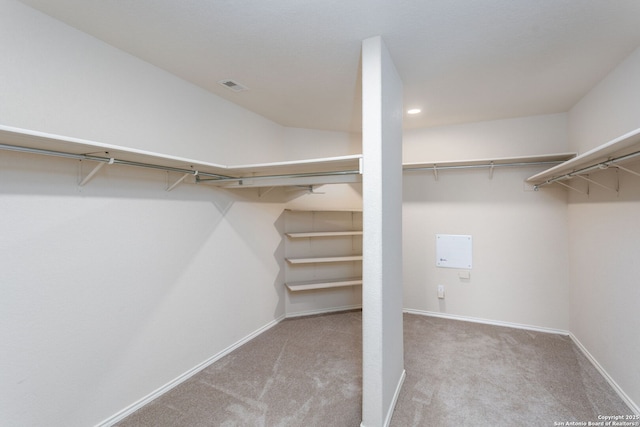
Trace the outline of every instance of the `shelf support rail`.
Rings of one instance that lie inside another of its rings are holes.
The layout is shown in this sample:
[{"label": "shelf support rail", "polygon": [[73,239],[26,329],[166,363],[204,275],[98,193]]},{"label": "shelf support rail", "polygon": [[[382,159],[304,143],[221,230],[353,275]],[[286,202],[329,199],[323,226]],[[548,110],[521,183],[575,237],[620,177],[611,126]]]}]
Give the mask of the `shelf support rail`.
[{"label": "shelf support rail", "polygon": [[[635,175],[640,176],[640,173],[628,169],[617,164],[619,162],[625,161],[640,156],[640,151],[635,151],[635,152],[584,167],[569,173],[554,177],[534,186],[534,190],[538,190],[542,186],[556,183],[561,184],[561,181],[570,179],[576,176],[583,175],[595,170],[599,170],[606,169],[612,166]],[[565,184],[562,184],[566,187],[569,187]],[[602,185],[597,183],[595,184]]]},{"label": "shelf support rail", "polygon": [[[231,177],[224,175],[202,172],[191,169],[179,168],[175,167],[158,165],[147,163],[117,159],[112,157],[105,157],[93,155],[70,153],[43,149],[24,147],[5,144],[0,144],[0,149],[10,151],[44,155],[81,160],[86,160],[100,162],[103,164],[116,164],[154,169],[182,173],[186,175],[193,175],[197,178],[201,176],[205,176],[218,179],[226,179]],[[81,185],[86,184],[101,167],[95,168],[88,176],[83,179]]]},{"label": "shelf support rail", "polygon": [[349,170],[345,171],[337,171],[317,172],[307,173],[287,174],[267,175],[236,177],[206,178],[204,179],[199,176],[195,177],[198,183],[204,182],[217,183],[232,183],[236,182],[242,185],[244,180],[248,181],[276,179],[299,178],[313,177],[336,176],[355,175],[359,175],[362,173],[358,170]]},{"label": "shelf support rail", "polygon": [[484,164],[466,165],[441,165],[435,164],[427,166],[410,167],[406,167],[402,170],[405,172],[432,171],[437,182],[438,178],[438,172],[443,170],[464,169],[472,169],[489,168],[489,179],[492,179],[494,169],[504,167],[517,167],[540,166],[547,166],[561,163],[564,161],[548,161],[526,162],[496,163],[492,161],[492,162]]}]

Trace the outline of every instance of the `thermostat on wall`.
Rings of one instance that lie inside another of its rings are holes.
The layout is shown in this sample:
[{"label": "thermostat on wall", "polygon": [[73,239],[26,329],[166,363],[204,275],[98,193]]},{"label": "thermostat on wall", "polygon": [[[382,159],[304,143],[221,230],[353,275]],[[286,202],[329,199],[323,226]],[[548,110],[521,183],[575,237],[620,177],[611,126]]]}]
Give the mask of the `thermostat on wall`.
[{"label": "thermostat on wall", "polygon": [[472,269],[472,235],[460,235],[436,234],[436,267]]}]

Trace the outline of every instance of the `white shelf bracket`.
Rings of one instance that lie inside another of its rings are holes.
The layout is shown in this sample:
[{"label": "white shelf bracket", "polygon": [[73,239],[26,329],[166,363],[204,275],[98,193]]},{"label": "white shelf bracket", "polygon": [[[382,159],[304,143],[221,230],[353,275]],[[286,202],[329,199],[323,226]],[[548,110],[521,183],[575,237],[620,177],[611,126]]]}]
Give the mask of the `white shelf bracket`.
[{"label": "white shelf bracket", "polygon": [[276,187],[272,186],[266,189],[260,188],[258,188],[258,197],[261,198],[271,192],[271,191]]},{"label": "white shelf bracket", "polygon": [[315,191],[315,189],[314,185],[309,185],[308,188],[307,193],[310,194],[326,194],[323,192],[319,192]]},{"label": "white shelf bracket", "polygon": [[[198,171],[196,171],[192,174],[193,173],[185,173],[172,184],[168,185],[166,191],[169,192],[172,190],[185,180],[188,176],[192,175],[196,176],[198,175]],[[169,177],[169,172],[167,172],[167,180]]]},{"label": "white shelf bracket", "polygon": [[600,183],[588,177],[586,177],[582,175],[575,175],[575,177],[577,177],[594,184],[602,188],[618,193],[618,190],[607,186]]},{"label": "white shelf bracket", "polygon": [[624,171],[634,175],[640,177],[640,173],[637,172],[624,167],[616,164],[612,164],[611,166],[613,166]]},{"label": "white shelf bracket", "polygon": [[319,192],[315,191],[315,189],[314,185],[295,185],[290,189],[284,190],[288,192],[295,191],[303,191],[307,194],[313,194],[311,195],[320,194],[326,194],[323,192]]},{"label": "white shelf bracket", "polygon": [[489,176],[490,181],[493,177],[494,168],[495,166],[493,161],[490,162],[489,175]]},{"label": "white shelf bracket", "polygon": [[358,172],[361,176],[363,173],[363,157],[359,157],[358,160]]},{"label": "white shelf bracket", "polygon": [[434,177],[437,182],[438,180],[438,172],[437,165],[434,164],[433,169]]},{"label": "white shelf bracket", "polygon": [[114,163],[114,158],[110,158],[110,159],[108,163],[100,162],[83,178],[82,177],[82,161],[80,161],[80,174],[81,178],[78,185],[82,187],[88,183],[97,173],[105,164],[110,164],[110,165]]},{"label": "white shelf bracket", "polygon": [[588,195],[588,192],[585,192],[563,183],[559,181],[555,181],[555,183],[556,183],[567,188],[582,194]]}]

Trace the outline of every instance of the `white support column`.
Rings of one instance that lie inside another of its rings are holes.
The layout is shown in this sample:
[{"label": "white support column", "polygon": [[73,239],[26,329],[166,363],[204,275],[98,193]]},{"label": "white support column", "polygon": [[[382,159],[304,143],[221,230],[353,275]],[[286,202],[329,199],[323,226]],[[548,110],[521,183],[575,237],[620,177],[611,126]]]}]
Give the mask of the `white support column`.
[{"label": "white support column", "polygon": [[402,306],[402,233],[402,82],[380,36],[362,41],[363,142],[363,351],[363,401],[362,426],[368,427],[388,426],[404,377]]}]

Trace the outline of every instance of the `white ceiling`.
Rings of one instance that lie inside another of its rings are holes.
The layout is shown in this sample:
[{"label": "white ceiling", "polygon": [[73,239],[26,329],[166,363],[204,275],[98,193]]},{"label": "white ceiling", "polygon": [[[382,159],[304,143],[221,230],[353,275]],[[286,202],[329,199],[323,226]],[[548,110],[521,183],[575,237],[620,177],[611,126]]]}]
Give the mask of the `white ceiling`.
[{"label": "white ceiling", "polygon": [[[640,1],[632,0],[203,0],[21,0],[31,6],[218,95],[285,126],[319,129],[359,131],[361,123],[360,92],[360,48],[362,39],[381,34],[404,82],[405,107],[422,106],[422,114],[405,118],[405,128],[414,128],[566,111],[640,44]],[[237,94],[217,84],[220,79],[233,79],[251,89]]]}]

